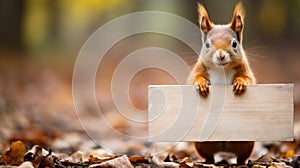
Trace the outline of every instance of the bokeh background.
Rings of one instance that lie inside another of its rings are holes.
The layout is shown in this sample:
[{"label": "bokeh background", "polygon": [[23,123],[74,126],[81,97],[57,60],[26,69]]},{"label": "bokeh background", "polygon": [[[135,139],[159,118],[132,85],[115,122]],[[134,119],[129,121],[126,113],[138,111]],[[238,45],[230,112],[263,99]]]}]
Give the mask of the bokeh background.
[{"label": "bokeh background", "polygon": [[[0,145],[0,150],[9,140],[20,139],[32,144],[50,145],[56,139],[63,136],[67,132],[76,132],[80,135],[84,134],[73,105],[72,96],[72,71],[78,52],[90,35],[102,25],[115,18],[129,13],[149,10],[167,12],[181,16],[197,24],[196,0],[75,0],[71,1],[59,0],[0,0]],[[261,0],[259,1],[243,1],[246,11],[246,23],[244,33],[244,47],[259,83],[294,83],[295,121],[300,120],[300,48],[300,11],[300,0]],[[120,61],[130,53],[138,49],[146,47],[159,47],[167,49],[179,55],[191,66],[197,61],[197,55],[188,46],[172,37],[153,33],[146,33],[132,36],[122,40],[112,47],[99,67],[97,75],[95,92],[101,109],[114,128],[126,134],[134,132],[140,135],[146,135],[147,125],[138,130],[127,122],[117,111],[111,98],[110,85],[114,69]],[[131,101],[137,109],[143,110],[147,109],[147,85],[152,84],[176,84],[175,80],[166,72],[156,69],[145,69],[137,74],[131,81],[129,93]],[[236,1],[230,0],[223,1],[215,0],[199,1],[206,6],[212,22],[225,24],[231,21],[233,9]],[[92,120],[94,110],[86,106],[86,119],[90,120],[93,126],[97,127],[97,121]],[[169,29],[182,30],[182,24],[177,27],[169,27]],[[157,18],[160,23],[169,21]],[[157,20],[148,20],[156,24]],[[114,140],[112,146],[118,144]]]}]

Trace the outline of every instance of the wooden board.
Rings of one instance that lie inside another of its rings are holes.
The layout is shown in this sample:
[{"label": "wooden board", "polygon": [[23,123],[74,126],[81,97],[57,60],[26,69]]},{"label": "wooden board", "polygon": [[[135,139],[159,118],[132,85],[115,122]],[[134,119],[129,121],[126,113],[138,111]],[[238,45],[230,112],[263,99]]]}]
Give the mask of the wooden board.
[{"label": "wooden board", "polygon": [[293,141],[293,117],[294,113],[293,96],[293,84],[261,84],[259,85],[248,85],[245,93],[240,96],[235,96],[232,90],[232,86],[210,86],[210,92],[208,97],[204,98],[200,96],[196,87],[191,85],[150,85],[148,90],[149,98],[149,117],[148,121],[149,141],[155,142],[176,141]]}]

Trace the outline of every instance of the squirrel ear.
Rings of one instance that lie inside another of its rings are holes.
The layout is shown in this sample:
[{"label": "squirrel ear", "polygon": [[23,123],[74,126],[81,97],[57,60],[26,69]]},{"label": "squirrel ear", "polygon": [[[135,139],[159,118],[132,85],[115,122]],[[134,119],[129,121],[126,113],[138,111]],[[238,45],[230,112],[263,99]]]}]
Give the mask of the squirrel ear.
[{"label": "squirrel ear", "polygon": [[201,28],[202,32],[206,33],[205,34],[213,28],[213,25],[209,19],[208,14],[205,8],[198,2],[197,4],[198,6],[198,19],[200,20],[198,20],[200,28]]},{"label": "squirrel ear", "polygon": [[233,14],[233,16],[232,20],[230,24],[230,28],[235,32],[236,32],[237,36],[238,39],[237,39],[240,43],[242,40],[242,33],[244,25],[244,22],[245,12],[242,4],[240,0],[235,7]]}]

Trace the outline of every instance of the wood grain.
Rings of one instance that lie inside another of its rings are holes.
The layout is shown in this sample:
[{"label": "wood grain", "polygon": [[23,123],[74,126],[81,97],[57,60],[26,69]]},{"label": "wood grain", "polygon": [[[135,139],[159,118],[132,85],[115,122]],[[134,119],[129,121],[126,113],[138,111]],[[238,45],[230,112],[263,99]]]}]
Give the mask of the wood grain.
[{"label": "wood grain", "polygon": [[191,85],[150,85],[148,90],[149,96],[149,140],[153,142],[162,141],[293,141],[293,117],[294,113],[293,94],[293,84],[261,84],[257,85],[248,85],[246,92],[240,96],[233,95],[232,86],[210,86],[210,92],[208,97],[204,98],[200,96],[196,87]]}]

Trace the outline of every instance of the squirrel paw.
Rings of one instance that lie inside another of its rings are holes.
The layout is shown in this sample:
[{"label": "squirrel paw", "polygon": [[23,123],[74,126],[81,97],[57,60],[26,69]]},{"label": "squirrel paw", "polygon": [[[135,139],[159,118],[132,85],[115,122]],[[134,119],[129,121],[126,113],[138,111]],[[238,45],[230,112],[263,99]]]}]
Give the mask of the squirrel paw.
[{"label": "squirrel paw", "polygon": [[208,87],[209,82],[204,78],[200,78],[196,81],[195,81],[194,85],[197,85],[195,86],[199,89],[199,93],[204,97],[207,97],[209,92],[209,85]]},{"label": "squirrel paw", "polygon": [[233,90],[235,94],[235,95],[239,95],[245,92],[246,88],[246,85],[250,84],[248,83],[250,82],[246,79],[241,77],[237,77],[233,82]]}]

